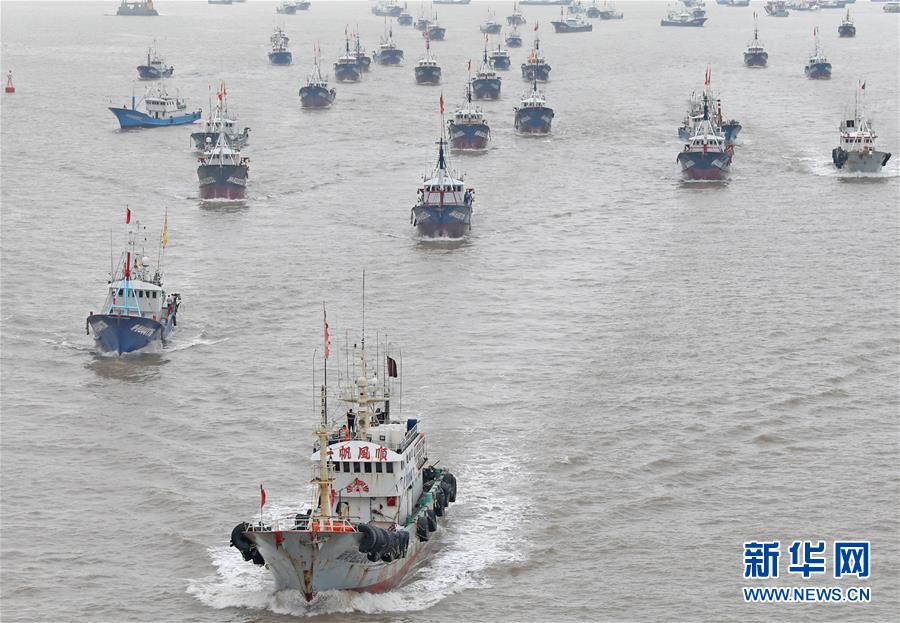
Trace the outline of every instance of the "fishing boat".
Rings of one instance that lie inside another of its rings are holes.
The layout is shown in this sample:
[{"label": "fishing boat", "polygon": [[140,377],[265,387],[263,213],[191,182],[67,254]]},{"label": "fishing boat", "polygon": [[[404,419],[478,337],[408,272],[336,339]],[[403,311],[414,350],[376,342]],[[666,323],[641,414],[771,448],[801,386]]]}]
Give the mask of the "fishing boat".
[{"label": "fishing boat", "polygon": [[592,24],[584,19],[581,14],[563,13],[563,9],[561,6],[560,13],[560,18],[551,22],[556,33],[568,33],[591,32],[593,28]]},{"label": "fishing boat", "polygon": [[786,2],[782,0],[768,0],[764,6],[764,9],[769,16],[776,17],[789,17],[789,12],[786,7]]},{"label": "fishing boat", "polygon": [[527,21],[523,13],[519,10],[517,2],[514,2],[513,11],[511,14],[506,17],[507,25],[513,26],[524,25]]},{"label": "fishing boat", "polygon": [[213,5],[231,5],[233,2],[233,0],[207,0],[207,3]]},{"label": "fishing boat", "polygon": [[430,40],[426,35],[426,49],[425,54],[416,64],[414,68],[414,75],[417,84],[424,85],[438,85],[441,81],[441,68],[430,54]]},{"label": "fishing boat", "polygon": [[486,42],[485,44],[482,62],[474,78],[470,79],[471,89],[473,94],[476,99],[490,99],[494,100],[499,99],[501,94],[502,80],[492,66],[488,54]]},{"label": "fishing boat", "polygon": [[708,105],[704,97],[704,115],[695,132],[676,159],[681,166],[683,176],[689,180],[699,180],[718,181],[726,179],[730,173],[733,148],[727,145],[724,138],[717,130],[710,119]]},{"label": "fishing boat", "polygon": [[532,89],[523,93],[520,105],[514,109],[515,115],[514,126],[517,132],[524,134],[548,134],[551,130],[552,121],[555,115],[554,110],[548,106],[544,94],[537,88],[537,79],[532,79]]},{"label": "fishing boat", "polygon": [[702,27],[707,19],[705,16],[696,16],[685,8],[681,10],[672,10],[668,12],[666,17],[661,19],[660,26],[687,27]]},{"label": "fishing boat", "polygon": [[249,171],[249,158],[242,157],[239,149],[231,145],[226,135],[220,134],[217,141],[213,144],[208,142],[209,147],[198,160],[199,164],[197,171],[201,199],[244,199]]},{"label": "fishing boat", "polygon": [[445,41],[446,28],[439,24],[437,13],[435,13],[432,22],[431,20],[425,29],[424,34],[428,36],[429,40],[438,41]]},{"label": "fishing boat", "polygon": [[817,0],[795,0],[792,2],[786,3],[786,8],[791,10],[802,11],[817,11],[820,9]]},{"label": "fishing boat", "polygon": [[276,26],[274,32],[270,38],[271,49],[268,54],[269,59],[271,64],[276,65],[288,65],[292,64],[292,54],[288,46],[289,42],[289,38],[280,26]]},{"label": "fishing boat", "polygon": [[490,62],[494,69],[499,70],[509,70],[511,66],[511,62],[508,50],[502,48],[500,43],[498,41],[497,48],[491,51]]},{"label": "fishing boat", "polygon": [[849,9],[848,9],[844,18],[838,29],[839,38],[851,38],[856,36],[856,28],[854,23],[851,18]]},{"label": "fishing boat", "polygon": [[361,44],[360,34],[356,31],[355,36],[355,46],[354,55],[356,58],[360,71],[364,73],[370,72],[371,68],[372,57],[367,54],[364,48]]},{"label": "fishing boat", "polygon": [[522,47],[523,43],[522,37],[518,32],[517,27],[514,26],[510,33],[506,36],[505,41],[507,47],[512,48],[518,48]]},{"label": "fishing boat", "polygon": [[883,11],[889,13],[900,13],[900,2],[886,2],[883,6]]},{"label": "fishing boat", "polygon": [[351,51],[349,41],[349,36],[345,30],[345,53],[339,57],[337,61],[333,64],[335,79],[339,82],[355,82],[360,81],[363,69],[356,53]]},{"label": "fishing boat", "polygon": [[403,50],[399,48],[393,40],[392,31],[392,27],[388,30],[387,37],[382,37],[377,51],[375,54],[375,60],[381,65],[399,65],[403,60],[404,55]]},{"label": "fishing boat", "polygon": [[585,12],[585,10],[581,0],[573,0],[570,4],[566,9],[569,14],[576,15],[583,15]]},{"label": "fishing boat", "polygon": [[470,4],[471,0],[433,0],[432,4],[437,5],[466,5]]},{"label": "fishing boat", "polygon": [[411,211],[411,221],[421,235],[431,238],[460,238],[470,231],[472,211],[474,199],[474,189],[465,187],[463,177],[448,167],[444,148],[445,140],[442,130],[439,146],[438,162],[431,174],[424,177],[422,185],[419,189],[417,202]]},{"label": "fishing boat", "polygon": [[864,112],[864,107],[860,102],[860,97],[865,94],[865,82],[857,88],[853,113],[840,125],[840,142],[838,147],[832,150],[832,160],[837,169],[854,173],[876,173],[881,171],[891,158],[891,153],[879,151],[876,146],[877,136],[874,131]]},{"label": "fishing boat", "polygon": [[535,80],[542,81],[548,81],[551,68],[544,57],[540,47],[539,37],[537,33],[538,28],[538,24],[535,24],[535,37],[533,47],[526,62],[521,65],[522,77],[526,80],[531,81]]},{"label": "fishing boat", "polygon": [[132,225],[132,211],[126,207],[126,223],[129,227],[126,247],[116,264],[111,269],[106,296],[101,313],[90,312],[86,320],[86,333],[94,335],[95,343],[101,351],[121,355],[161,346],[169,337],[177,325],[177,314],[181,299],[178,293],[167,294],[163,285],[162,264],[168,240],[167,216],[160,236],[156,268],[151,274],[150,259],[146,254],[147,231],[136,218]]},{"label": "fishing boat", "polygon": [[811,79],[830,79],[832,72],[832,65],[827,59],[819,43],[818,34],[818,28],[814,27],[814,50],[809,59],[804,69],[805,75]]},{"label": "fishing boat", "polygon": [[758,36],[758,23],[756,14],[754,11],[754,34],[753,38],[748,44],[744,54],[744,64],[748,67],[765,67],[767,64],[768,54]]},{"label": "fishing boat", "polygon": [[450,147],[455,150],[481,150],[486,149],[491,137],[490,129],[481,109],[472,103],[471,79],[466,86],[466,98],[463,104],[457,108],[452,119],[447,123]]},{"label": "fishing boat", "polygon": [[817,0],[818,6],[822,9],[841,9],[845,8],[846,4],[845,0]]},{"label": "fishing boat", "polygon": [[[707,66],[704,82],[704,89],[700,95],[694,93],[690,96],[688,111],[682,124],[678,130],[678,135],[682,140],[689,141],[695,135],[700,124],[705,118],[711,122],[719,134],[723,136],[726,146],[733,144],[742,129],[741,123],[734,119],[725,119],[722,110],[722,100],[713,93],[711,86],[711,68]],[[709,106],[714,104],[716,109],[709,113]]]},{"label": "fishing boat", "polygon": [[308,75],[306,85],[299,88],[299,95],[302,108],[314,108],[318,109],[331,107],[336,97],[336,92],[334,88],[329,88],[327,78],[322,75],[320,67],[320,51],[316,45],[316,53],[314,57],[314,66],[312,72]]},{"label": "fishing boat", "polygon": [[281,14],[287,14],[291,15],[295,14],[299,11],[308,10],[311,3],[305,0],[298,1],[284,0],[281,4],[276,7],[276,13]]},{"label": "fishing boat", "polygon": [[457,499],[457,479],[445,468],[435,467],[435,460],[429,456],[425,433],[418,418],[402,418],[400,406],[400,350],[391,344],[379,344],[374,367],[367,350],[365,328],[353,353],[355,378],[349,379],[340,392],[340,402],[349,406],[347,412],[329,414],[328,361],[330,354],[330,334],[325,322],[324,379],[319,389],[318,425],[314,428],[315,442],[308,460],[313,479],[297,478],[298,485],[305,489],[312,485],[312,500],[279,517],[269,518],[262,515],[268,496],[260,483],[259,517],[236,524],[231,534],[230,544],[239,550],[244,560],[267,568],[272,575],[276,592],[288,589],[302,593],[308,602],[324,591],[385,592],[395,588],[430,555],[449,515],[449,505]]},{"label": "fishing boat", "polygon": [[200,118],[202,113],[200,109],[188,113],[185,100],[178,95],[170,97],[163,82],[159,82],[148,88],[142,100],[145,111],[137,110],[134,94],[132,95],[130,107],[109,107],[110,111],[115,115],[122,129],[138,127],[150,128],[155,127],[191,124]]},{"label": "fishing boat", "polygon": [[227,103],[227,89],[223,81],[217,90],[215,107],[210,101],[210,113],[208,118],[204,120],[201,131],[192,133],[190,137],[196,149],[201,152],[207,150],[218,141],[220,135],[224,134],[230,144],[241,149],[249,143],[250,128],[245,127],[241,133],[237,133],[236,119],[230,114]]},{"label": "fishing boat", "polygon": [[604,1],[602,4],[598,5],[595,0],[594,0],[586,11],[587,18],[598,18],[602,20],[619,20],[624,18],[624,14],[616,9],[613,3]]},{"label": "fishing boat", "polygon": [[123,0],[117,10],[116,16],[158,16],[159,14],[154,5],[153,0],[139,0],[135,1]]},{"label": "fishing boat", "polygon": [[503,25],[495,19],[493,12],[489,12],[488,19],[479,26],[480,32],[484,34],[500,34]]},{"label": "fishing boat", "polygon": [[15,88],[13,84],[12,75],[12,70],[9,70],[7,76],[7,80],[4,91],[5,93],[10,94],[15,93]]},{"label": "fishing boat", "polygon": [[413,18],[409,11],[405,2],[403,9],[397,17],[397,21],[398,25],[404,26],[408,26],[413,24]]},{"label": "fishing boat", "polygon": [[146,63],[137,67],[140,79],[148,80],[152,80],[171,77],[174,71],[174,67],[166,65],[165,61],[160,55],[156,46],[155,40],[153,46],[148,49]]},{"label": "fishing boat", "polygon": [[413,25],[416,30],[423,32],[425,32],[430,24],[431,24],[431,20],[425,16],[424,1],[420,8],[420,12],[418,17],[415,21]]},{"label": "fishing boat", "polygon": [[371,9],[372,13],[377,16],[392,17],[397,17],[402,13],[403,9],[396,0],[379,0]]}]

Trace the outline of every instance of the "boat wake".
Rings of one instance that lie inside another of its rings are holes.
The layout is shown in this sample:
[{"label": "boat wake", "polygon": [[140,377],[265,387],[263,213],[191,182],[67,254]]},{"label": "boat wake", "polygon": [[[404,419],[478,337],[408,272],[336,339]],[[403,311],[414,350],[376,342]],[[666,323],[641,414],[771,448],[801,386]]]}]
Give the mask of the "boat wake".
[{"label": "boat wake", "polygon": [[[186,591],[204,604],[215,609],[238,608],[267,610],[277,614],[310,617],[326,614],[359,612],[367,614],[426,610],[452,594],[465,590],[483,588],[489,585],[487,570],[500,565],[507,566],[520,564],[525,561],[527,545],[522,535],[521,525],[526,509],[516,497],[503,495],[503,475],[516,468],[514,459],[494,456],[492,462],[493,470],[478,470],[476,465],[460,473],[460,496],[451,509],[449,522],[435,543],[436,547],[423,565],[412,574],[406,583],[391,591],[377,594],[346,591],[325,591],[308,604],[301,591],[292,590],[275,591],[270,571],[244,561],[238,551],[227,544],[227,536],[223,536],[223,544],[207,549],[216,573],[207,577],[190,581]],[[498,506],[502,506],[503,521],[497,521]]]},{"label": "boat wake", "polygon": [[227,337],[215,339],[208,338],[205,331],[201,331],[197,336],[183,341],[176,336],[164,350],[172,352],[184,350],[198,346],[206,346],[215,345],[226,341],[230,338]]}]

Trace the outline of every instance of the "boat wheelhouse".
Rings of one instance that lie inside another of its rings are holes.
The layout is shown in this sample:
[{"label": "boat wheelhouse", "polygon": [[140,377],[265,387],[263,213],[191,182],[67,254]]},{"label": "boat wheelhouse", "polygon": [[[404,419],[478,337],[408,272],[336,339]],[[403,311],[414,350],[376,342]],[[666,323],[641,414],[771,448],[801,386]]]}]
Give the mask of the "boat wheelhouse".
[{"label": "boat wheelhouse", "polygon": [[159,14],[154,5],[153,0],[138,0],[134,1],[126,0],[122,0],[117,10],[116,16],[158,16]]},{"label": "boat wheelhouse", "polygon": [[239,148],[246,146],[249,142],[250,129],[246,126],[241,133],[237,132],[236,117],[229,112],[227,101],[227,89],[223,81],[217,90],[216,99],[216,104],[210,106],[210,114],[203,122],[201,131],[191,133],[191,139],[194,143],[195,149],[202,152],[208,150],[211,145],[215,145],[218,140],[220,134],[224,134],[231,144]]},{"label": "boat wheelhouse", "polygon": [[531,81],[535,80],[545,82],[549,80],[549,75],[551,68],[544,57],[540,47],[540,41],[537,32],[535,32],[534,44],[532,49],[526,62],[521,65],[522,77],[526,80]]}]

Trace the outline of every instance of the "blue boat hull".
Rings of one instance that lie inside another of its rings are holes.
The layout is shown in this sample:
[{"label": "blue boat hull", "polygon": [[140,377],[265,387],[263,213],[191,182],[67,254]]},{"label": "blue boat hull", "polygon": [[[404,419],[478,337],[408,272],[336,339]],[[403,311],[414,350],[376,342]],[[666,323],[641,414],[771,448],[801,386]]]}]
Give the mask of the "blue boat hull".
[{"label": "blue boat hull", "polygon": [[441,68],[432,66],[424,67],[417,66],[414,70],[416,83],[418,84],[433,85],[438,85],[441,81]]},{"label": "blue boat hull", "polygon": [[682,172],[687,179],[696,180],[717,181],[726,179],[730,173],[731,155],[723,152],[711,152],[707,153],[695,152],[682,152],[677,156],[677,160],[682,167]]},{"label": "blue boat hull", "polygon": [[335,79],[340,82],[356,82],[360,80],[361,74],[361,69],[357,63],[335,63],[334,65]]},{"label": "blue boat hull", "polygon": [[807,77],[811,79],[830,79],[832,71],[832,67],[830,63],[813,63],[806,66],[804,70]]},{"label": "blue boat hull", "polygon": [[193,123],[202,117],[200,110],[194,112],[167,118],[155,118],[135,109],[110,107],[109,110],[116,116],[121,128],[135,128],[140,127],[147,128],[178,125],[184,125]]},{"label": "blue boat hull", "polygon": [[472,208],[471,204],[463,205],[420,205],[414,207],[412,213],[413,223],[421,235],[432,238],[436,237],[459,238],[464,236],[471,228],[471,220]]},{"label": "blue boat hull", "polygon": [[142,65],[137,67],[139,74],[139,78],[145,80],[152,80],[171,77],[174,72],[174,67],[169,67],[162,71],[155,67],[146,65]]},{"label": "blue boat hull", "polygon": [[384,65],[397,65],[403,62],[403,50],[389,50],[379,52],[377,59],[379,64]]},{"label": "blue boat hull", "polygon": [[499,99],[501,92],[501,78],[484,78],[482,79],[476,78],[472,80],[472,94],[477,99]]},{"label": "blue boat hull", "polygon": [[518,48],[522,47],[523,41],[520,37],[507,37],[505,41],[508,48]]},{"label": "blue boat hull", "polygon": [[271,64],[276,65],[292,65],[292,53],[289,51],[280,51],[276,52],[272,51],[274,52],[269,52],[268,56]]},{"label": "blue boat hull", "polygon": [[302,107],[307,108],[326,108],[331,106],[335,99],[336,93],[334,89],[329,89],[319,86],[310,86],[308,85],[300,88],[299,93]]},{"label": "blue boat hull", "polygon": [[855,37],[856,33],[856,29],[854,25],[846,25],[842,24],[838,29],[839,37],[844,38],[851,38]]},{"label": "blue boat hull", "polygon": [[523,78],[530,81],[535,79],[538,81],[545,82],[549,80],[549,75],[551,68],[550,66],[546,64],[540,65],[522,64],[522,74]]},{"label": "blue boat hull", "polygon": [[768,56],[768,52],[744,52],[744,62],[747,67],[765,67],[767,64]]},{"label": "blue boat hull", "polygon": [[515,121],[515,127],[518,132],[528,134],[548,134],[551,130],[552,119],[555,117],[553,109],[546,107],[536,107],[534,108],[520,108],[516,110]]},{"label": "blue boat hull", "polygon": [[245,198],[246,185],[249,171],[247,165],[232,165],[201,165],[197,168],[201,199],[241,199]]},{"label": "blue boat hull", "polygon": [[448,133],[450,138],[451,148],[458,150],[476,150],[485,149],[490,139],[490,130],[488,125],[483,123],[475,124],[455,124],[452,120],[448,124]]},{"label": "blue boat hull", "polygon": [[174,315],[169,323],[163,324],[155,320],[133,316],[96,314],[88,317],[88,324],[93,332],[96,341],[101,350],[115,353],[120,355],[140,350],[156,342],[161,342],[167,338],[175,324]]},{"label": "blue boat hull", "polygon": [[445,39],[446,29],[442,27],[429,27],[427,30],[428,38],[433,41],[444,41]]}]

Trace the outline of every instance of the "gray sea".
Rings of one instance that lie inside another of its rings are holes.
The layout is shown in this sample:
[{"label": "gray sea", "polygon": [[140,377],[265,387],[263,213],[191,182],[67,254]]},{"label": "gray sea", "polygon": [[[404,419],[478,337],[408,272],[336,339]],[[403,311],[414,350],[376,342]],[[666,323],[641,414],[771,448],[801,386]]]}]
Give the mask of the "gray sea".
[{"label": "gray sea", "polygon": [[[345,27],[358,28],[369,51],[385,27],[364,3],[315,0],[308,13],[277,17],[274,1],[227,5],[158,0],[159,18],[118,18],[109,2],[2,2],[2,70],[13,69],[17,93],[2,96],[2,616],[3,622],[109,622],[466,621],[889,621],[900,610],[900,498],[898,201],[900,197],[899,18],[864,0],[852,5],[858,37],[838,40],[839,9],[769,19],[756,0],[749,9],[710,5],[703,29],[660,28],[664,2],[619,2],[625,20],[595,23],[592,34],[554,35],[555,7],[522,7],[529,20],[499,101],[483,103],[494,137],[487,154],[451,158],[477,192],[472,234],[462,242],[420,241],[408,222],[418,183],[435,161],[441,91],[449,111],[462,100],[468,58],[477,66],[483,39],[477,27],[493,11],[505,22],[511,1],[436,8],[448,39],[431,47],[445,74],[442,88],[415,86],[411,67],[425,49],[418,31],[394,26],[394,36],[408,56],[403,68],[376,68],[357,85],[340,85],[333,110],[302,112],[297,95],[320,43],[327,69],[342,50]],[[337,342],[360,334],[362,270],[366,271],[366,328],[403,346],[403,413],[422,419],[432,457],[458,474],[460,493],[435,553],[403,586],[386,594],[323,594],[309,606],[299,594],[274,593],[268,572],[245,562],[228,543],[231,527],[258,511],[258,486],[264,482],[271,516],[289,511],[306,498],[314,422],[313,353],[321,346],[323,301]],[[176,71],[169,85],[207,112],[209,91],[224,79],[240,126],[252,127],[250,184],[245,202],[202,203],[186,126],[122,132],[107,107],[129,101],[139,65],[153,39]],[[126,204],[155,232],[168,211],[167,287],[183,295],[178,331],[161,353],[112,359],[96,353],[83,321],[105,298],[111,232],[121,246]],[[691,91],[700,90],[708,63],[726,115],[744,123],[729,184],[681,183],[675,157],[682,146],[676,135]],[[837,173],[829,162],[842,115],[860,82],[882,147],[896,154],[882,174],[861,177]],[[526,85],[516,68],[527,56],[535,19],[553,72],[544,90],[557,115],[549,138],[520,138],[513,133],[513,109]],[[791,541],[870,540],[869,579],[800,578],[786,572]],[[741,586],[869,586],[869,604],[745,604]],[[778,580],[743,579],[743,543],[780,539],[783,569]],[[830,81],[809,81],[802,75],[816,25],[835,73]],[[752,35],[754,10],[771,59],[767,70],[744,69],[741,52]],[[280,23],[292,39],[293,67],[267,64],[268,37]]]}]

